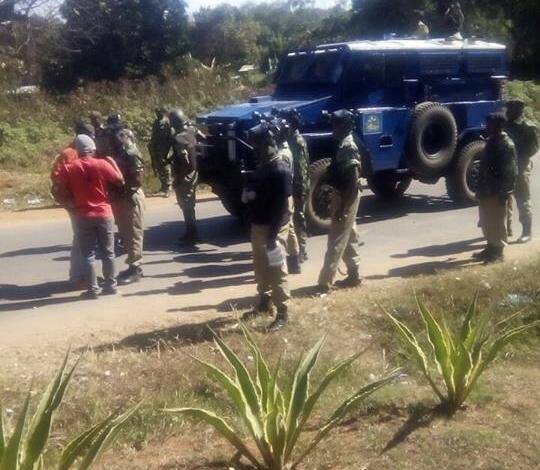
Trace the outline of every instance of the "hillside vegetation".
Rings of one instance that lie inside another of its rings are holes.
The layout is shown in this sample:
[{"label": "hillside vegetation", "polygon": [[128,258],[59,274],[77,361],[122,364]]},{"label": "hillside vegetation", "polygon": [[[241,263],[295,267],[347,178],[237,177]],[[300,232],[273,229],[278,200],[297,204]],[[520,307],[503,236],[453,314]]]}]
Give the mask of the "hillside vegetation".
[{"label": "hillside vegetation", "polygon": [[[90,111],[97,110],[107,115],[111,111],[118,111],[137,135],[139,147],[148,163],[147,144],[156,106],[162,104],[183,108],[189,116],[194,117],[197,113],[240,98],[247,94],[247,89],[240,81],[221,69],[208,70],[194,62],[188,71],[178,76],[174,70],[168,70],[166,81],[151,77],[141,80],[121,80],[117,82],[100,82],[92,83],[67,95],[60,96],[41,93],[30,95],[0,95],[0,208],[19,208],[27,206],[29,201],[38,198],[41,206],[52,203],[49,193],[49,172],[54,157],[72,138],[72,128],[76,119],[87,118]],[[148,164],[147,181],[149,191],[153,188],[154,181]]]}]

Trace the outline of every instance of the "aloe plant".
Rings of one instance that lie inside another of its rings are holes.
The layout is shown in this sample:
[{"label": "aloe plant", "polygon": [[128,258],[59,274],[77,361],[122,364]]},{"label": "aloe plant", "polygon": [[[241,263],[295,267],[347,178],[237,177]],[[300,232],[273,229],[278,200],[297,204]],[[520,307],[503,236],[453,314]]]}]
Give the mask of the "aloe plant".
[{"label": "aloe plant", "polygon": [[107,446],[113,442],[121,428],[136,410],[137,406],[123,413],[119,412],[114,413],[104,420],[78,436],[64,448],[58,464],[45,466],[44,459],[44,453],[49,439],[54,416],[62,401],[69,382],[79,362],[80,357],[68,371],[67,364],[70,355],[68,351],[59,370],[43,394],[38,406],[27,428],[27,423],[31,394],[27,395],[10,437],[7,434],[4,422],[2,406],[0,404],[0,470],[41,470],[47,468],[56,468],[60,470],[72,469],[77,462],[79,469],[84,470],[89,468],[96,462]]},{"label": "aloe plant", "polygon": [[[496,327],[504,325],[498,332],[493,328],[489,328],[490,313],[479,314],[477,306],[478,292],[466,311],[460,331],[452,332],[444,321],[438,322],[421,300],[416,297],[419,312],[425,326],[427,339],[431,348],[429,353],[421,347],[417,338],[405,324],[386,311],[384,311],[399,333],[416,364],[443,405],[454,411],[462,406],[475,386],[479,378],[492,363],[505,346],[521,334],[534,326],[537,322],[513,327],[509,326],[509,320],[514,318],[516,314],[498,323]],[[438,372],[440,381],[434,378],[434,369]]]},{"label": "aloe plant", "polygon": [[251,373],[235,352],[221,339],[214,333],[214,342],[233,372],[229,375],[210,363],[194,358],[207,372],[210,378],[214,380],[230,398],[236,411],[248,429],[258,452],[253,452],[244,441],[242,434],[231,426],[220,416],[204,409],[188,408],[167,409],[168,412],[185,414],[203,420],[215,428],[236,450],[239,457],[243,456],[257,469],[280,470],[286,468],[294,469],[306,458],[349,411],[361,401],[393,380],[399,371],[394,371],[382,379],[363,387],[343,402],[318,430],[309,443],[302,450],[297,450],[299,438],[305,430],[306,424],[319,400],[329,385],[343,373],[360,354],[355,354],[331,368],[317,386],[310,390],[310,375],[316,364],[325,341],[324,337],[306,354],[299,361],[293,376],[284,381],[289,385],[285,387],[280,386],[280,362],[271,370],[260,349],[246,327],[241,325],[245,341],[254,358],[255,370]]}]

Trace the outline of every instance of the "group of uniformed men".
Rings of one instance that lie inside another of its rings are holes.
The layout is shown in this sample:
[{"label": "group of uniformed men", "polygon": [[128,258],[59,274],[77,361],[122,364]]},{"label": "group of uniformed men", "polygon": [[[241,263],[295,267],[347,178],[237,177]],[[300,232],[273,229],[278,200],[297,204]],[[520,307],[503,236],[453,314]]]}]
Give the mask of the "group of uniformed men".
[{"label": "group of uniformed men", "polygon": [[[245,315],[246,320],[276,309],[278,314],[268,328],[275,331],[287,323],[290,294],[287,281],[288,274],[300,273],[300,264],[307,260],[306,242],[308,237],[304,211],[309,191],[309,157],[307,144],[300,132],[301,118],[294,109],[267,120],[263,120],[249,132],[248,142],[255,156],[256,166],[243,191],[242,199],[249,209],[250,232],[258,300],[254,309]],[[531,240],[532,217],[530,194],[531,157],[538,151],[537,128],[523,117],[524,103],[518,100],[507,102],[507,114],[497,113],[488,116],[487,123],[488,138],[480,161],[477,193],[481,228],[487,241],[486,248],[473,257],[486,262],[500,261],[511,232],[512,199],[516,200],[523,229],[519,242],[525,243]],[[333,190],[330,229],[326,253],[318,281],[320,292],[328,292],[335,286],[359,286],[362,281],[359,270],[360,244],[356,228],[356,221],[360,200],[361,156],[354,137],[355,114],[347,110],[338,110],[331,115],[332,131],[337,146],[328,170],[328,181]],[[128,269],[119,274],[119,283],[126,284],[140,280],[142,272],[144,222],[143,159],[135,143],[134,136],[117,114],[109,115],[105,127],[100,113],[91,113],[92,129],[87,131],[80,123],[75,133],[90,135],[95,142],[93,155],[108,156],[124,178],[120,189],[111,197],[113,214],[127,255]],[[152,159],[152,166],[161,183],[159,195],[168,197],[172,184],[184,216],[186,231],[181,241],[194,245],[198,238],[195,214],[195,199],[197,179],[196,153],[197,129],[191,125],[182,111],[158,108],[148,148]],[[347,268],[347,277],[340,282],[334,283],[341,260]],[[95,272],[89,281],[89,297],[97,297]],[[74,146],[84,154],[86,149],[78,135]]]}]

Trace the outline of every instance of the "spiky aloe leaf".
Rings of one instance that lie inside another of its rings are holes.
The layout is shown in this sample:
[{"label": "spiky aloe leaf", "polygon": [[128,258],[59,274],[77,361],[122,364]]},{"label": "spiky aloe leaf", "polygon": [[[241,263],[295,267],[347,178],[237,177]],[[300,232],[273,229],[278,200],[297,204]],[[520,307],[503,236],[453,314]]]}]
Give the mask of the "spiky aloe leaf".
[{"label": "spiky aloe leaf", "polygon": [[268,398],[268,386],[271,379],[271,375],[270,370],[257,344],[246,326],[241,323],[240,326],[244,335],[245,340],[253,354],[255,361],[257,374],[256,379],[257,386],[259,390],[260,401],[264,412],[268,412],[267,406]]},{"label": "spiky aloe leaf", "polygon": [[453,366],[451,360],[451,349],[448,338],[445,334],[440,326],[432,315],[423,303],[419,297],[417,297],[418,308],[425,325],[429,342],[432,347],[439,370],[443,377],[450,397],[455,394],[455,385],[453,381]]},{"label": "spiky aloe leaf", "polygon": [[295,440],[297,426],[300,418],[304,411],[309,390],[309,382],[310,374],[317,361],[325,341],[327,337],[322,337],[307,354],[298,367],[295,372],[294,377],[289,405],[287,412],[286,425],[288,433],[286,448],[286,453],[289,454],[292,445]]},{"label": "spiky aloe leaf", "polygon": [[469,385],[469,380],[473,370],[474,365],[472,355],[465,347],[462,342],[459,342],[455,353],[452,359],[454,366],[454,375],[453,379],[455,386],[454,406],[458,407],[462,404]]},{"label": "spiky aloe leaf", "polygon": [[7,442],[0,465],[0,470],[18,470],[20,467],[20,454],[23,441],[23,433],[27,415],[31,394],[28,393],[20,413],[13,433]]},{"label": "spiky aloe leaf", "polygon": [[411,330],[402,322],[397,319],[383,308],[383,311],[392,322],[403,339],[406,345],[411,352],[420,369],[428,381],[435,393],[441,401],[444,401],[444,396],[433,380],[429,371],[428,360],[426,355]]},{"label": "spiky aloe leaf", "polygon": [[332,428],[336,426],[345,415],[360,402],[381,388],[395,380],[399,376],[400,370],[397,369],[382,379],[371,383],[363,387],[343,402],[336,410],[327,422],[319,431],[310,443],[297,459],[293,462],[292,469],[296,468],[315,448],[321,440],[325,438]]},{"label": "spiky aloe leaf", "polygon": [[80,360],[81,355],[66,375],[65,373],[70,353],[68,349],[61,366],[56,375],[50,383],[42,397],[37,409],[32,418],[25,440],[23,452],[24,456],[24,460],[21,466],[22,470],[32,470],[38,461],[46,445],[50,435],[53,415],[61,403],[67,387]]},{"label": "spiky aloe leaf", "polygon": [[139,408],[141,404],[139,404],[121,414],[115,416],[112,421],[104,420],[108,423],[100,432],[93,441],[87,451],[80,465],[80,470],[87,470],[97,462],[106,449],[115,439],[125,424]]},{"label": "spiky aloe leaf", "polygon": [[298,439],[303,430],[305,425],[311,414],[316,404],[329,385],[355,361],[364,351],[353,355],[339,363],[328,371],[313,393],[308,396],[300,421],[295,430],[293,435],[290,437],[285,454],[286,460],[290,457]]},{"label": "spiky aloe leaf", "polygon": [[[461,330],[459,336],[459,341],[462,343],[468,343],[468,339],[472,333],[473,323],[473,319],[476,314],[477,310],[477,305],[479,297],[479,291],[477,290],[473,299],[469,306],[465,315]],[[470,349],[470,345],[465,348]]]},{"label": "spiky aloe leaf", "polygon": [[264,466],[260,464],[256,458],[242,441],[237,432],[232,429],[225,421],[213,413],[205,410],[194,408],[175,408],[171,409],[166,409],[167,412],[185,414],[204,421],[213,427],[230,443],[235,447],[237,451],[247,458],[257,469],[263,470]]},{"label": "spiky aloe leaf", "polygon": [[481,361],[475,369],[470,380],[469,388],[464,399],[468,396],[480,376],[495,359],[502,349],[517,337],[533,327],[537,326],[540,322],[532,322],[532,323],[515,327],[506,331],[496,338],[487,351],[485,358]]},{"label": "spiky aloe leaf", "polygon": [[245,409],[247,405],[243,398],[242,392],[234,380],[225,373],[215,366],[207,362],[201,360],[195,357],[192,358],[205,369],[209,377],[221,386],[222,388],[227,394],[239,412],[244,416],[246,411]]},{"label": "spiky aloe leaf", "polygon": [[95,440],[113,420],[116,416],[114,413],[104,420],[79,435],[68,444],[64,449],[61,455],[58,470],[68,470],[76,460],[83,457],[88,449]]},{"label": "spiky aloe leaf", "polygon": [[0,404],[0,464],[2,461],[5,450],[6,444],[5,428],[4,421],[3,408],[1,402]]},{"label": "spiky aloe leaf", "polygon": [[237,384],[242,392],[242,396],[246,403],[246,419],[249,424],[249,428],[253,435],[258,448],[263,458],[268,466],[272,466],[272,452],[265,440],[264,429],[261,419],[261,404],[252,378],[245,366],[239,358],[218,336],[214,334],[214,341],[223,356],[235,371]]}]

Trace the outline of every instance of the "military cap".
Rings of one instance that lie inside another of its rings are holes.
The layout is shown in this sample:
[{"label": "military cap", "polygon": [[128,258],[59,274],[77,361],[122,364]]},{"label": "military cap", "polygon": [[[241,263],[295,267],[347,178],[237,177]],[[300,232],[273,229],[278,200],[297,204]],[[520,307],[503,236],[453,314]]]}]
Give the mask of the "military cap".
[{"label": "military cap", "polygon": [[183,127],[188,121],[188,120],[185,114],[182,109],[178,108],[171,111],[170,110],[169,117],[170,120],[172,125],[179,124]]},{"label": "military cap", "polygon": [[295,128],[301,127],[302,123],[302,118],[297,109],[288,109],[290,110],[285,110],[282,114],[285,119]]},{"label": "military cap", "polygon": [[117,125],[121,123],[121,115],[118,113],[111,113],[107,118],[107,124],[112,125]]},{"label": "military cap", "polygon": [[497,113],[492,113],[487,116],[486,121],[486,122],[491,123],[492,123],[503,126],[507,121],[507,119],[504,113],[500,112],[495,112]]},{"label": "military cap", "polygon": [[341,109],[341,110],[336,111],[331,114],[331,122],[334,123],[338,123],[342,124],[346,126],[352,127],[354,122],[354,114],[351,112],[345,109]]}]

